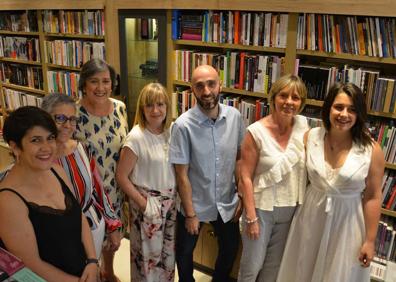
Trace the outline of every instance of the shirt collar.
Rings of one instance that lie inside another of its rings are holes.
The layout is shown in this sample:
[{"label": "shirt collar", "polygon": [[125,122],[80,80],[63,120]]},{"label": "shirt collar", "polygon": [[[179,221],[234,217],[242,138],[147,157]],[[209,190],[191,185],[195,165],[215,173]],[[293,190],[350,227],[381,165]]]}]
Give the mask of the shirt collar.
[{"label": "shirt collar", "polygon": [[[198,105],[197,104],[191,109],[192,111],[192,112],[198,119],[199,124],[201,124],[209,120],[211,120],[208,116],[204,114]],[[219,114],[217,120],[222,120],[220,119],[226,118],[226,108],[224,104],[219,103]]]}]

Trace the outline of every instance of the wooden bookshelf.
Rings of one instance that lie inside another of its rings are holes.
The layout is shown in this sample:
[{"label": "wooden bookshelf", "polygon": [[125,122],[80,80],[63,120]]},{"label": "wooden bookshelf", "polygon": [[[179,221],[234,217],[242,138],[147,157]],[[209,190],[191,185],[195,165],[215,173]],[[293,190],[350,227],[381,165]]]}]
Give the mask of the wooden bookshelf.
[{"label": "wooden bookshelf", "polygon": [[82,69],[81,68],[66,66],[53,64],[47,63],[47,67],[50,68],[62,70],[78,72]]},{"label": "wooden bookshelf", "polygon": [[44,32],[45,37],[60,38],[75,39],[92,40],[102,41],[106,38],[103,36],[94,35],[82,34],[78,34],[60,33],[52,33]]},{"label": "wooden bookshelf", "polygon": [[24,91],[29,93],[33,93],[42,95],[46,95],[46,92],[44,90],[32,88],[30,87],[24,86],[8,83],[3,82],[2,85],[2,86],[6,88],[10,88],[15,90]]},{"label": "wooden bookshelf", "polygon": [[381,211],[382,214],[387,215],[393,217],[395,217],[396,219],[396,211],[392,211],[387,209],[382,208]]},{"label": "wooden bookshelf", "polygon": [[0,30],[0,35],[5,35],[18,36],[29,37],[27,36],[37,37],[39,36],[39,32],[32,32],[16,31],[12,31]]},{"label": "wooden bookshelf", "polygon": [[0,57],[0,61],[14,63],[28,65],[38,66],[42,66],[42,63],[40,62],[25,60],[13,58],[4,57]]}]

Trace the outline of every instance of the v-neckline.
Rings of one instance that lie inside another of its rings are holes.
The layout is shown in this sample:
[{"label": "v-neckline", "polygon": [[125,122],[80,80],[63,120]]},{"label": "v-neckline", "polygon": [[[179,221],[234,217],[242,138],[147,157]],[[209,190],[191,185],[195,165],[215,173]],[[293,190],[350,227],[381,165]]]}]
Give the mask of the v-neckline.
[{"label": "v-neckline", "polygon": [[291,140],[294,133],[294,128],[296,124],[296,120],[294,120],[291,131],[287,144],[285,148],[282,148],[282,147],[272,135],[270,130],[261,122],[260,121],[260,126],[262,126],[267,132],[271,140],[278,148],[282,153],[286,152],[289,146]]}]

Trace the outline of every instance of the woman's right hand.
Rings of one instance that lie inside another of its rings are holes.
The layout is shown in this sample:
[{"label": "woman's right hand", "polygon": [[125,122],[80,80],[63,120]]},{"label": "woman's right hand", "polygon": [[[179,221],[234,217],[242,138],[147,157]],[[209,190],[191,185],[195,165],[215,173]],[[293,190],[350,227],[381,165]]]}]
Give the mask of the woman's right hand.
[{"label": "woman's right hand", "polygon": [[253,222],[255,223],[246,223],[246,227],[245,231],[248,238],[252,240],[257,240],[259,237],[260,229],[258,221]]}]

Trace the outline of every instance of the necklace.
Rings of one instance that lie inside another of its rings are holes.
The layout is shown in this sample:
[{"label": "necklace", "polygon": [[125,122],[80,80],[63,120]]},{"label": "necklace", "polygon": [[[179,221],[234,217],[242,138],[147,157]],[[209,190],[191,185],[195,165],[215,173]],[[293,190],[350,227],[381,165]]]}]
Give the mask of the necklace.
[{"label": "necklace", "polygon": [[346,144],[350,142],[349,138],[342,141],[335,145],[336,144],[332,144],[332,143],[329,136],[327,135],[326,134],[327,143],[329,147],[331,152],[332,152],[336,149],[339,149],[345,147]]}]

